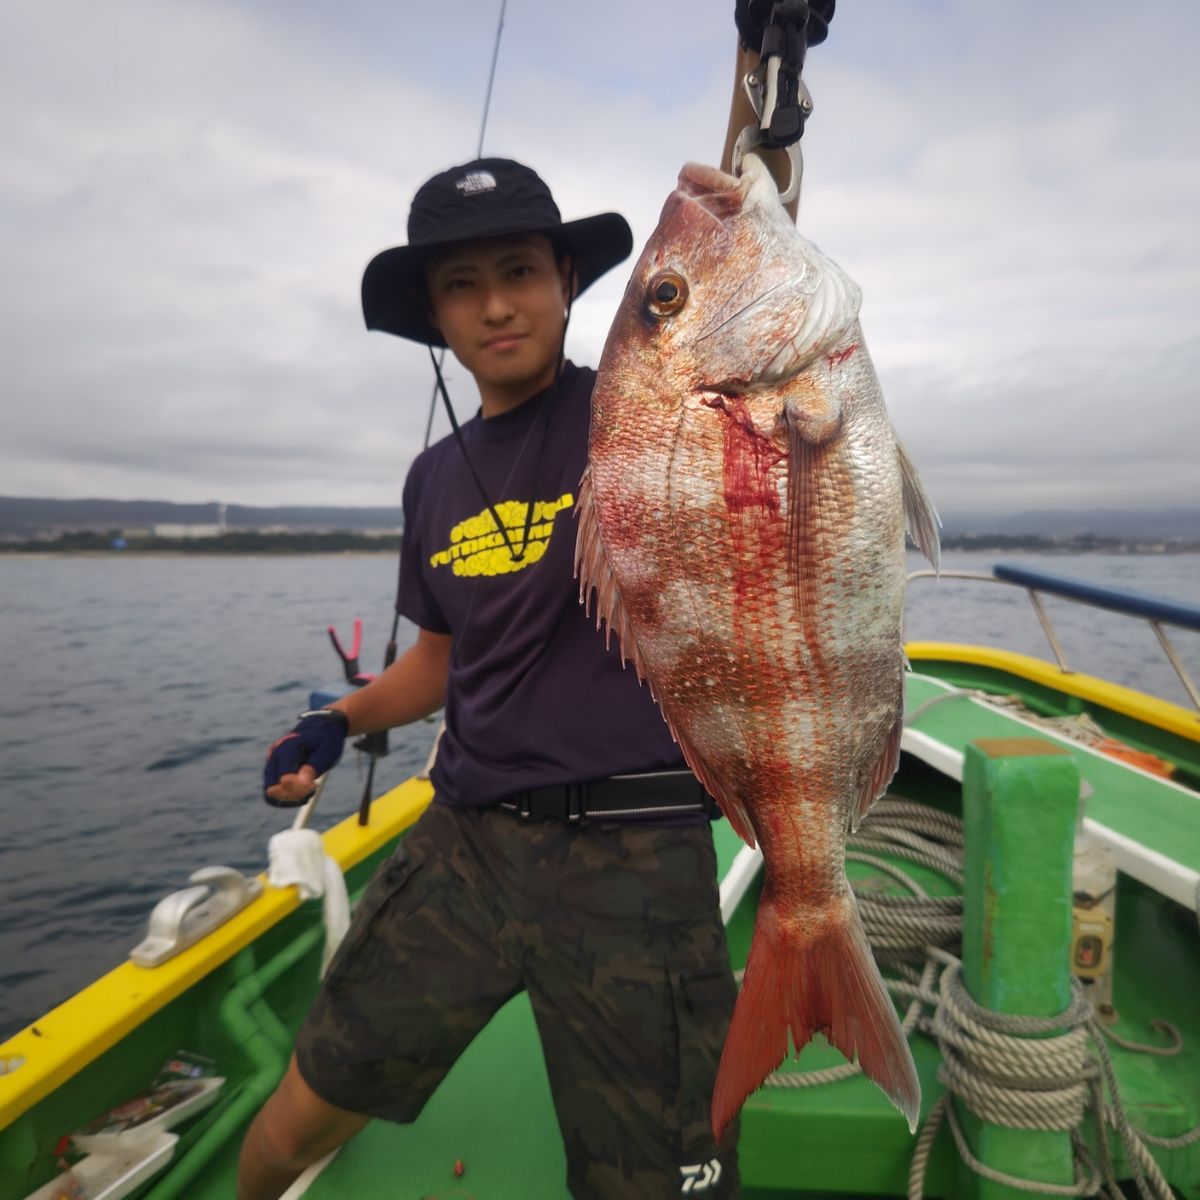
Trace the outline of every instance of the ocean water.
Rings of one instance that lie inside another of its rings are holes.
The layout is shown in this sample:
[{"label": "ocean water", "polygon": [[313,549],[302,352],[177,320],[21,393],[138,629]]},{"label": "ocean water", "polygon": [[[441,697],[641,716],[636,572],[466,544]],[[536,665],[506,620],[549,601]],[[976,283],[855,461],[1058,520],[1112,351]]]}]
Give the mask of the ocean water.
[{"label": "ocean water", "polygon": [[[347,643],[355,615],[365,618],[363,669],[378,669],[390,627],[396,564],[390,556],[0,558],[0,654],[4,681],[0,717],[0,1038],[7,1036],[121,961],[142,937],[151,907],[201,866],[224,864],[252,873],[265,867],[268,837],[291,823],[289,814],[261,802],[260,773],[267,744],[293,724],[312,687],[341,678],[324,629],[336,623]],[[986,642],[1051,657],[1024,594],[1012,589],[942,579],[917,581],[910,590],[906,635],[912,639]],[[1051,600],[1047,603],[1073,666],[1182,703],[1186,697],[1145,624]],[[1047,571],[1200,604],[1200,556],[1009,556],[1005,558]],[[413,774],[425,761],[435,726],[425,723],[391,733],[392,754],[379,763],[375,782],[380,790]],[[366,778],[360,755],[350,755],[332,776],[312,825],[323,830],[355,810]],[[1200,679],[1200,635],[1179,632],[1175,640],[1194,678]],[[994,558],[976,554],[948,554],[946,568],[988,570]],[[399,645],[410,645],[416,630],[401,621]]]}]

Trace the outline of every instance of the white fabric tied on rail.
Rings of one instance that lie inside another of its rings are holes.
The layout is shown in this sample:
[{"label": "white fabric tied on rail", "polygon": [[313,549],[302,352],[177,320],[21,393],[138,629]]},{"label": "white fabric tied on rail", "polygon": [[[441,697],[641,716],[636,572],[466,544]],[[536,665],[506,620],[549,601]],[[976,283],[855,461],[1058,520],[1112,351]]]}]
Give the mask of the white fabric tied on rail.
[{"label": "white fabric tied on rail", "polygon": [[337,863],[325,853],[320,835],[312,829],[291,829],[274,834],[269,841],[269,883],[278,888],[296,885],[302,901],[324,896],[324,915],[326,934],[321,963],[321,975],[325,974],[330,962],[348,927],[350,918],[349,899],[344,877]]}]

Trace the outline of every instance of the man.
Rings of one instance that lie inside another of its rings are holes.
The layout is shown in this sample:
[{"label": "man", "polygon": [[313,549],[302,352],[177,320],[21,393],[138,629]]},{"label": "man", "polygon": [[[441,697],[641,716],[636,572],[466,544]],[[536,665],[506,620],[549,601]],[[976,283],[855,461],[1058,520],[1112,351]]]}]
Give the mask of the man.
[{"label": "man", "polygon": [[[404,490],[405,527],[397,608],[419,628],[415,643],[375,681],[302,722],[269,753],[266,795],[273,803],[298,804],[337,758],[346,736],[407,723],[444,707],[446,727],[432,775],[436,799],[371,883],[304,1023],[288,1072],[247,1133],[239,1171],[239,1200],[269,1200],[282,1194],[302,1169],[354,1135],[372,1116],[411,1122],[470,1040],[508,998],[526,989],[537,1021],[576,1200],[676,1196],[696,1164],[720,1164],[712,1198],[739,1195],[734,1127],[718,1147],[708,1125],[712,1085],[735,995],[720,917],[708,802],[685,766],[650,696],[583,613],[573,575],[573,508],[586,458],[592,372],[563,360],[562,347],[572,299],[630,253],[632,238],[624,219],[611,213],[564,223],[547,187],[533,171],[509,160],[485,159],[440,173],[418,190],[409,216],[409,244],[377,255],[363,277],[367,326],[452,351],[478,385],[480,412],[413,462]],[[751,118],[735,103],[737,127]]]}]

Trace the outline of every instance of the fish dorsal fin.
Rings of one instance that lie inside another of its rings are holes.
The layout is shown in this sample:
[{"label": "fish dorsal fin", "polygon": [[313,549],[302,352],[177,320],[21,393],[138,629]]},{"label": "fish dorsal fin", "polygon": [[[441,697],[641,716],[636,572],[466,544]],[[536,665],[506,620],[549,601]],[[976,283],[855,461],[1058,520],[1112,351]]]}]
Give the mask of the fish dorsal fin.
[{"label": "fish dorsal fin", "polygon": [[646,675],[634,634],[621,598],[616,579],[606,555],[596,515],[589,466],[582,475],[576,514],[579,523],[575,556],[575,571],[580,583],[580,600],[588,616],[592,616],[592,603],[594,594],[597,630],[604,623],[606,649],[610,647],[612,635],[616,634],[622,661],[632,664],[641,682]]},{"label": "fish dorsal fin", "polygon": [[896,446],[902,484],[903,502],[907,530],[915,545],[935,570],[940,570],[940,538],[938,532],[941,522],[936,509],[925,491],[915,467],[901,443],[897,438]]}]

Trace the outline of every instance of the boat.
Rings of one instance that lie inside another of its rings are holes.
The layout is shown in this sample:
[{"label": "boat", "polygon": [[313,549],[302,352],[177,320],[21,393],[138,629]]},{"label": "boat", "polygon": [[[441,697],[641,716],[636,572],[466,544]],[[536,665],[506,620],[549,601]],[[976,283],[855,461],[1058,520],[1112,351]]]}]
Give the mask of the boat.
[{"label": "boat", "polygon": [[[987,1198],[1043,1193],[1200,1197],[1200,699],[1170,640],[1168,629],[1200,630],[1200,609],[1001,565],[989,573],[941,572],[1026,593],[1045,624],[1053,658],[1043,659],[981,645],[911,642],[901,771],[848,847],[848,868],[877,958],[904,1017],[924,1091],[917,1138],[885,1098],[818,1036],[750,1098],[743,1110],[739,1154],[745,1195],[758,1200],[833,1196]],[[231,1197],[244,1128],[283,1075],[294,1034],[317,984],[326,929],[322,902],[224,868],[208,868],[160,905],[136,955],[0,1045],[0,1200]],[[467,1050],[414,1125],[370,1124],[355,1140],[297,1180],[288,1197],[565,1198],[565,1160],[528,1001],[516,996]],[[1067,661],[1041,598],[1049,594],[1151,623],[1194,705],[1188,708],[1077,671]],[[353,898],[432,798],[428,779],[416,777],[374,799],[365,824],[351,816],[321,836]],[[760,882],[760,859],[721,821],[714,826],[728,939],[735,964],[745,963]],[[711,1163],[685,1169],[679,1192],[703,1197],[717,1181]]]}]

